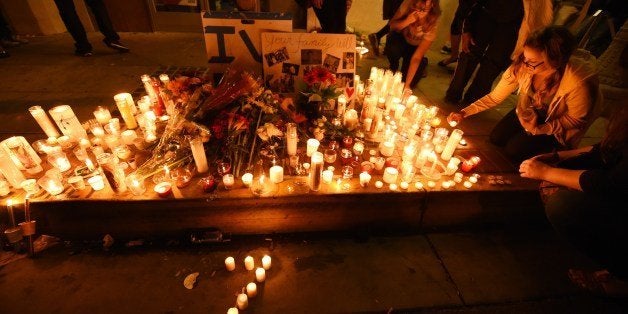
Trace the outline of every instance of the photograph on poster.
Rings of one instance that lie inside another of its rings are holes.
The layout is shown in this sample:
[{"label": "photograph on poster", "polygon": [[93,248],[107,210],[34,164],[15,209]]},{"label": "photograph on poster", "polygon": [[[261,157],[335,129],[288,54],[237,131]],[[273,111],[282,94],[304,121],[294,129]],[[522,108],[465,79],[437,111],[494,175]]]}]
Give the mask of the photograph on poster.
[{"label": "photograph on poster", "polygon": [[336,75],[336,85],[340,87],[353,87],[354,74],[352,73],[339,73],[337,74]]},{"label": "photograph on poster", "polygon": [[304,65],[321,65],[322,63],[322,50],[318,49],[302,49],[301,52],[301,64]]},{"label": "photograph on poster", "polygon": [[289,63],[283,63],[282,68],[282,73],[295,76],[298,75],[300,66],[301,65]]},{"label": "photograph on poster", "polygon": [[333,73],[337,73],[339,65],[340,65],[340,58],[334,56],[330,54],[326,54],[325,61],[324,59],[323,67],[324,67]]},{"label": "photograph on poster", "polygon": [[283,47],[279,49],[264,55],[264,59],[265,58],[268,65],[268,66],[272,66],[278,63],[286,61],[289,59],[289,55],[287,51],[286,47]]},{"label": "photograph on poster", "polygon": [[351,70],[355,68],[355,53],[353,52],[344,52],[343,54],[342,67],[343,70]]}]

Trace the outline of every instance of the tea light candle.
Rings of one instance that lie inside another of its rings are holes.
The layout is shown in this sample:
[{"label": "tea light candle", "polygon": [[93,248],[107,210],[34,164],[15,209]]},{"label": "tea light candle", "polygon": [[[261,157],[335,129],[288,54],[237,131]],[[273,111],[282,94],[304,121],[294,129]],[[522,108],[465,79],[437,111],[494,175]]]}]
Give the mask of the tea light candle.
[{"label": "tea light candle", "polygon": [[429,188],[434,188],[436,185],[437,184],[433,181],[428,181],[427,184]]},{"label": "tea light candle", "polygon": [[257,282],[264,282],[266,278],[266,273],[264,268],[260,267],[258,267],[255,272],[255,274]]},{"label": "tea light candle", "polygon": [[92,188],[94,191],[98,191],[103,189],[104,187],[104,181],[102,176],[101,175],[97,175],[88,179],[88,183]]},{"label": "tea light candle", "polygon": [[353,146],[353,153],[358,156],[360,156],[363,154],[364,148],[364,143],[362,142],[355,142]]},{"label": "tea light candle", "polygon": [[224,188],[228,190],[232,188],[234,184],[234,178],[233,174],[225,174],[222,179],[223,181]]},{"label": "tea light candle", "polygon": [[239,312],[237,308],[235,307],[231,307],[233,308],[229,308],[227,312],[227,314],[239,314]]},{"label": "tea light candle", "polygon": [[398,170],[396,168],[390,167],[388,167],[384,169],[383,180],[384,182],[389,184],[394,183],[397,181],[398,174]]},{"label": "tea light candle", "polygon": [[363,172],[359,174],[360,180],[360,185],[363,187],[367,187],[371,179],[371,175],[370,174],[366,172]]},{"label": "tea light candle", "polygon": [[255,265],[253,257],[249,256],[246,256],[244,260],[245,268],[246,270],[250,270],[249,271],[254,269]]},{"label": "tea light candle", "polygon": [[270,181],[274,183],[280,183],[283,181],[284,171],[283,167],[279,166],[280,165],[275,165],[270,168],[269,173]]},{"label": "tea light candle", "polygon": [[158,197],[164,198],[168,197],[171,193],[172,195],[172,187],[170,183],[168,182],[161,182],[154,187],[154,191],[160,196]]},{"label": "tea light candle", "polygon": [[125,145],[132,145],[134,141],[137,137],[137,135],[136,131],[132,130],[126,130],[121,133],[121,137],[122,141]]},{"label": "tea light candle", "polygon": [[401,189],[406,190],[409,188],[409,183],[405,181],[400,182],[400,185],[399,185]]},{"label": "tea light candle", "polygon": [[254,298],[257,294],[257,285],[253,282],[251,282],[247,284],[246,289],[246,293],[248,297],[249,298]]},{"label": "tea light candle", "polygon": [[396,191],[398,188],[397,184],[393,184],[395,183],[389,185],[389,189],[392,191]]},{"label": "tea light candle", "polygon": [[328,184],[329,184],[332,182],[333,178],[333,171],[328,170],[324,170],[322,173],[322,179],[323,183]]},{"label": "tea light candle", "polygon": [[311,138],[307,140],[306,147],[306,155],[309,157],[311,157],[313,153],[317,151],[320,144],[320,143],[318,140]]},{"label": "tea light candle", "polygon": [[243,183],[246,187],[248,187],[252,184],[253,178],[253,174],[251,173],[246,173],[242,175],[241,179]]},{"label": "tea light candle", "polygon": [[236,267],[235,260],[233,257],[230,256],[225,259],[225,266],[228,271],[232,271],[235,270]]},{"label": "tea light candle", "polygon": [[106,124],[110,121],[111,117],[112,119],[110,111],[106,108],[101,106],[98,106],[96,110],[94,111],[94,115],[97,121],[102,125]]},{"label": "tea light candle", "polygon": [[102,126],[98,125],[94,125],[94,126],[90,128],[92,134],[98,138],[105,136],[105,132]]},{"label": "tea light candle", "polygon": [[384,141],[380,147],[380,152],[383,156],[388,157],[392,156],[394,151],[394,145],[393,143],[389,141]]},{"label": "tea light candle", "polygon": [[462,138],[459,143],[460,146],[467,146],[467,141],[463,138]]},{"label": "tea light candle", "polygon": [[245,310],[248,306],[248,298],[246,294],[242,293],[237,296],[236,304],[239,310]]},{"label": "tea light candle", "polygon": [[272,260],[270,256],[266,255],[265,254],[262,258],[262,267],[266,270],[270,269],[272,265]]},{"label": "tea light candle", "polygon": [[473,176],[469,177],[468,181],[474,184],[478,182],[478,181],[477,177]]},{"label": "tea light candle", "polygon": [[423,189],[424,186],[423,186],[422,182],[417,181],[416,183],[415,181],[415,187],[418,191],[419,190]]},{"label": "tea light candle", "polygon": [[377,189],[381,189],[383,186],[383,182],[378,180],[378,181],[375,182],[375,186]]},{"label": "tea light candle", "polygon": [[374,164],[377,171],[381,171],[384,167],[386,160],[385,158],[381,157],[377,157],[375,160]]},{"label": "tea light candle", "polygon": [[467,181],[466,180],[463,184],[465,188],[469,189],[471,188],[473,184],[471,182]]},{"label": "tea light candle", "polygon": [[444,189],[449,189],[450,185],[449,181],[444,181],[441,183],[441,187]]}]

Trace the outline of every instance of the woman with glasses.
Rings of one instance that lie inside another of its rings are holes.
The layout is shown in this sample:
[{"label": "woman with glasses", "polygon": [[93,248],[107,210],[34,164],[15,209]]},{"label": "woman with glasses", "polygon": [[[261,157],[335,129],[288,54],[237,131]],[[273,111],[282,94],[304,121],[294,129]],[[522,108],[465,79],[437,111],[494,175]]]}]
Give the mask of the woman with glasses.
[{"label": "woman with glasses", "polygon": [[503,74],[498,84],[490,93],[458,112],[450,114],[448,121],[458,121],[498,105],[516,90],[518,97],[516,108],[509,112],[497,124],[490,134],[490,142],[505,149],[505,153],[516,163],[541,153],[575,148],[590,125],[599,114],[601,98],[598,87],[595,58],[586,51],[576,49],[576,43],[574,37],[566,28],[551,26],[532,33],[525,42],[522,53],[514,60],[512,64]]},{"label": "woman with glasses", "polygon": [[390,63],[390,69],[397,72],[399,65],[399,60],[403,58],[401,70],[405,84],[404,89],[414,88],[424,73],[427,65],[427,58],[424,57],[426,52],[434,41],[437,35],[436,31],[438,20],[441,12],[438,0],[405,0],[390,21],[390,26],[391,32],[388,36],[384,52]]}]

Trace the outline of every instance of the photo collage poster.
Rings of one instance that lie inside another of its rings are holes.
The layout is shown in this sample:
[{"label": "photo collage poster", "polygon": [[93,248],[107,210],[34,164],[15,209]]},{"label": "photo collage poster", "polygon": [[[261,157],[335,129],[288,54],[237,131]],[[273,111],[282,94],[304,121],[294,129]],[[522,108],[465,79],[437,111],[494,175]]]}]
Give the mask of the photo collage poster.
[{"label": "photo collage poster", "polygon": [[304,74],[316,67],[324,67],[336,75],[336,84],[340,87],[353,88],[353,81],[356,68],[356,42],[355,35],[347,34],[290,33],[262,33],[262,50],[264,79],[266,87],[277,93],[293,93],[298,92],[296,84],[303,79]]}]

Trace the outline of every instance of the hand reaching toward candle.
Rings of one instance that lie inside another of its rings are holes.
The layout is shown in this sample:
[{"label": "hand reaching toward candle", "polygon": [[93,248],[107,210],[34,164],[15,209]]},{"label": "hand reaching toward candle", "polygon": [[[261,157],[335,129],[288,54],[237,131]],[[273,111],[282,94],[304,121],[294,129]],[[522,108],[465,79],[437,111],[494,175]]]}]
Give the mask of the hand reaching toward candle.
[{"label": "hand reaching toward candle", "polygon": [[520,166],[519,170],[521,177],[528,178],[532,179],[545,180],[544,177],[548,170],[552,168],[552,167],[541,161],[535,158],[531,158],[522,162]]},{"label": "hand reaching toward candle", "polygon": [[450,126],[454,127],[460,123],[464,118],[464,113],[460,112],[453,112],[449,114],[447,118],[447,121]]}]

